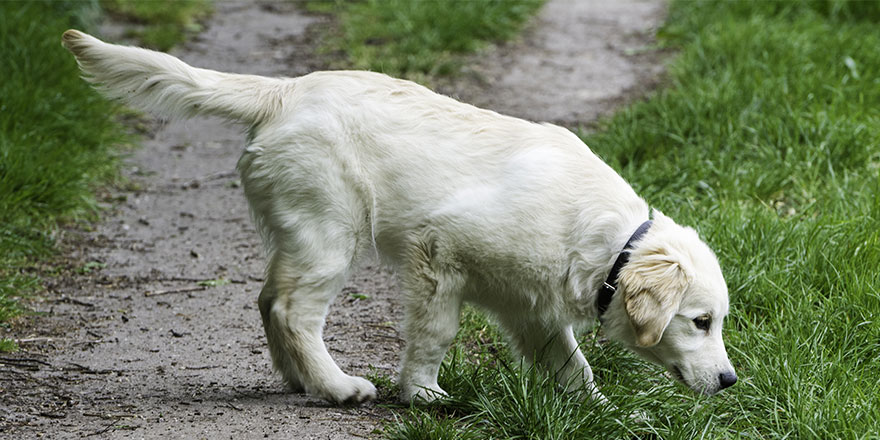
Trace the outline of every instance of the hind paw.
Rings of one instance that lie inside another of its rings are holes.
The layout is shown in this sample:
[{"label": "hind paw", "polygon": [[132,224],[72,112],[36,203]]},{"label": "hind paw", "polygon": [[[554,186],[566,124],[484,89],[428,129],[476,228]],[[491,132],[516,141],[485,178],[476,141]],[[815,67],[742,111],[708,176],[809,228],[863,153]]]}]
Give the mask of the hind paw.
[{"label": "hind paw", "polygon": [[333,403],[341,405],[360,404],[375,399],[377,394],[375,386],[369,381],[360,377],[347,375],[319,393],[323,398]]}]

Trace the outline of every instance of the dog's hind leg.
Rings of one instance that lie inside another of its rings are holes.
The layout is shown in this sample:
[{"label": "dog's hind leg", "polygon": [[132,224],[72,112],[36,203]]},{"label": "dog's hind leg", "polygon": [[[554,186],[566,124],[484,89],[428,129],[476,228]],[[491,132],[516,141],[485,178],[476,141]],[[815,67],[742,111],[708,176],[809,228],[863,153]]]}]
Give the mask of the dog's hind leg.
[{"label": "dog's hind leg", "polygon": [[362,204],[341,173],[309,174],[302,170],[294,170],[295,164],[289,164],[281,172],[269,173],[260,168],[262,158],[243,156],[240,166],[246,194],[270,254],[265,283],[258,302],[274,366],[293,389],[303,389],[309,393],[335,403],[359,403],[376,397],[375,387],[366,379],[345,374],[329,355],[322,338],[323,329],[330,303],[342,288],[348,276],[357,264],[357,257],[369,239],[367,216]]},{"label": "dog's hind leg", "polygon": [[264,284],[259,297],[258,303],[264,328],[268,341],[268,345],[275,370],[281,374],[283,379],[292,392],[304,392],[305,388],[300,377],[296,362],[289,356],[287,351],[283,342],[284,333],[277,330],[276,325],[273,321],[273,306],[278,296],[278,291],[274,279],[267,279]]},{"label": "dog's hind leg", "polygon": [[329,305],[346,280],[348,261],[313,261],[322,269],[297,267],[284,253],[276,253],[271,264],[264,288],[260,295],[259,304],[273,362],[291,388],[301,389],[335,403],[357,403],[374,398],[376,393],[374,386],[365,379],[345,374],[329,355],[322,339],[322,333]]}]

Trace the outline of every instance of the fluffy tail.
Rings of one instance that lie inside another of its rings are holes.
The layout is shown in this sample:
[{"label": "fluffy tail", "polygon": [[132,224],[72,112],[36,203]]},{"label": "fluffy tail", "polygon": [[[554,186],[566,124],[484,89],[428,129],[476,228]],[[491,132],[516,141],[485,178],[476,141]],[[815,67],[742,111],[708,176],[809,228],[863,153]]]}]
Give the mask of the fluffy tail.
[{"label": "fluffy tail", "polygon": [[74,54],[86,80],[94,84],[105,96],[121,99],[138,108],[172,118],[190,117],[196,114],[212,114],[251,124],[255,124],[280,111],[285,89],[291,85],[291,79],[271,78],[252,75],[228,74],[206,69],[195,68],[170,55],[140,48],[109,44],[77,30],[67,30],[62,37],[62,44]]}]

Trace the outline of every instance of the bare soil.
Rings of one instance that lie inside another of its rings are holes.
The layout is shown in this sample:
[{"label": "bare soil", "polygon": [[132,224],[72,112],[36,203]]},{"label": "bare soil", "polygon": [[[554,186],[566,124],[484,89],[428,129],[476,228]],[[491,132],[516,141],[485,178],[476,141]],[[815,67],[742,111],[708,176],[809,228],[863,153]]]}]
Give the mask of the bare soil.
[{"label": "bare soil", "polygon": [[592,128],[598,119],[634,98],[640,97],[657,86],[663,72],[663,58],[668,54],[657,47],[654,36],[665,17],[665,2],[661,0],[549,0],[529,24],[519,40],[489,48],[472,57],[462,74],[449,84],[438,83],[437,90],[477,106],[533,121],[550,122],[572,128]]},{"label": "bare soil", "polygon": [[[37,313],[20,319],[2,335],[18,340],[21,352],[0,355],[0,438],[285,438],[308,439],[377,438],[383,422],[392,418],[391,397],[359,407],[335,407],[312,397],[287,391],[272,371],[256,301],[261,285],[263,256],[234,168],[244,142],[244,129],[217,119],[198,118],[176,123],[147,122],[149,137],[126,161],[125,173],[130,183],[109,196],[116,201],[103,222],[90,231],[68,231],[63,243],[68,254],[57,270],[62,274],[46,283],[47,294],[29,304]],[[652,35],[663,19],[664,5],[660,0],[581,1],[550,0],[518,41],[490,48],[471,58],[462,76],[438,84],[438,89],[468,102],[524,118],[586,127],[624,102],[652,88],[661,73],[660,54],[652,48]],[[290,2],[218,2],[216,12],[201,35],[173,53],[191,64],[219,70],[277,76],[299,76],[324,65],[314,53],[313,37],[329,18],[305,14]],[[395,377],[403,342],[397,332],[402,312],[393,275],[376,264],[369,264],[353,276],[332,307],[324,335],[330,351],[345,372]]]}]

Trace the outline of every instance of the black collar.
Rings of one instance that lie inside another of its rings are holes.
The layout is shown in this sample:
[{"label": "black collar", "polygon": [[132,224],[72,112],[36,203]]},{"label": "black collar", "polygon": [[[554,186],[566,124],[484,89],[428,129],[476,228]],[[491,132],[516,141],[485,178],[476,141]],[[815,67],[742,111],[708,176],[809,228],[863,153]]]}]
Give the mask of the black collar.
[{"label": "black collar", "polygon": [[607,278],[600,288],[597,301],[598,315],[600,318],[607,309],[617,288],[617,280],[620,271],[629,260],[630,253],[629,250],[633,247],[633,243],[642,237],[648,230],[652,224],[652,220],[647,220],[639,226],[626,243],[612,267]]}]

